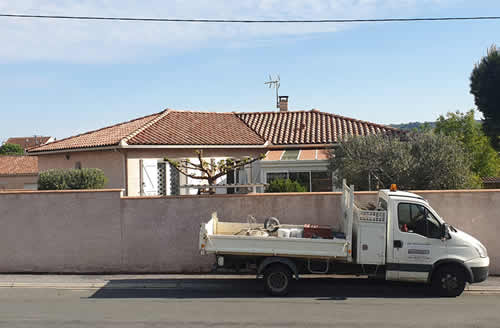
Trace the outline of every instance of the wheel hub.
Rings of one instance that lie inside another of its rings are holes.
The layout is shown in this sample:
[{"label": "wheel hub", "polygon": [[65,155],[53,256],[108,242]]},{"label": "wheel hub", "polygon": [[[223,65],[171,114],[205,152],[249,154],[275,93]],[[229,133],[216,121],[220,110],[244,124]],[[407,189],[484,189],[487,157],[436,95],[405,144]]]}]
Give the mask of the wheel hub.
[{"label": "wheel hub", "polygon": [[441,279],[442,286],[444,289],[451,290],[458,288],[458,281],[456,276],[449,273],[446,273]]},{"label": "wheel hub", "polygon": [[288,281],[286,280],[288,280],[285,274],[281,272],[273,272],[275,273],[271,273],[268,279],[269,284],[272,289],[275,290],[279,291],[285,289],[287,285]]}]

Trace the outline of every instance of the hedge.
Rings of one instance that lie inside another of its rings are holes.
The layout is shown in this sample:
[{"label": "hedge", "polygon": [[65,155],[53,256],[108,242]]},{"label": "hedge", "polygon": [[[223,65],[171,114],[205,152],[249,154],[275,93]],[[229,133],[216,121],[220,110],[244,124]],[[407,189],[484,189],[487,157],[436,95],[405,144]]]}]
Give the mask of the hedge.
[{"label": "hedge", "polygon": [[299,182],[290,180],[291,179],[273,179],[269,184],[266,189],[266,192],[272,193],[287,192],[305,192],[307,191],[305,186],[301,185]]},{"label": "hedge", "polygon": [[82,169],[51,169],[46,171],[40,172],[38,182],[38,190],[60,190],[83,189],[103,189],[108,180],[101,169],[93,168],[84,168]]}]

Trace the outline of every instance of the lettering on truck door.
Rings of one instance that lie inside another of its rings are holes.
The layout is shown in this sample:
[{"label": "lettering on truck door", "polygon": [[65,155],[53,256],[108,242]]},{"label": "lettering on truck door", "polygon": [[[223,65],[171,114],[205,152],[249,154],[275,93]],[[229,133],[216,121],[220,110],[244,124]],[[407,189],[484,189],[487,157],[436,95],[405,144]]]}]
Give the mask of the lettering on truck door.
[{"label": "lettering on truck door", "polygon": [[426,282],[434,262],[446,253],[446,242],[440,239],[440,223],[427,207],[421,204],[406,202],[398,202],[396,210],[397,218],[397,224],[393,224],[393,263],[388,263],[387,270],[397,272],[397,280]]}]

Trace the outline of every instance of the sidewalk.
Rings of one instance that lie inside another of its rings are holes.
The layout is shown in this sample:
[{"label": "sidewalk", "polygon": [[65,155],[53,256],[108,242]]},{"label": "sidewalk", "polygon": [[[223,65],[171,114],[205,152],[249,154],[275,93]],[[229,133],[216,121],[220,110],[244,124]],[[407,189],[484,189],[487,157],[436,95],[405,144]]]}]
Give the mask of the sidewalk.
[{"label": "sidewalk", "polygon": [[[179,274],[132,275],[128,274],[106,275],[56,275],[40,274],[36,275],[26,274],[0,274],[0,288],[45,288],[68,289],[170,289],[212,286],[222,283],[222,280],[229,279],[236,280],[255,279],[255,275],[234,275],[212,274],[183,275]],[[500,276],[490,276],[486,281],[478,284],[467,284],[465,293],[494,294],[500,294]],[[347,276],[319,275],[302,275],[300,279],[348,279],[350,284],[358,279],[366,281],[363,277]]]}]

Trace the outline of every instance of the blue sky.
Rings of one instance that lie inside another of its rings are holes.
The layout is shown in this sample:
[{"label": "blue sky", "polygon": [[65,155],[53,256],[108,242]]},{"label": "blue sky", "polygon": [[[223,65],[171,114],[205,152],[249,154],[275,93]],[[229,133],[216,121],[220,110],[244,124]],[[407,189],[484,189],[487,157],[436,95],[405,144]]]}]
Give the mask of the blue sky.
[{"label": "blue sky", "polygon": [[[170,108],[212,111],[253,111],[274,110],[274,92],[263,85],[270,73],[282,75],[280,94],[290,96],[290,109],[317,109],[359,119],[381,123],[392,123],[435,120],[438,115],[457,110],[465,111],[474,107],[468,79],[473,66],[493,43],[500,44],[500,21],[460,22],[281,25],[244,25],[50,21],[0,19],[0,103],[2,122],[0,142],[10,136],[51,135],[61,138]],[[500,2],[492,0],[336,0],[186,1],[93,1],[0,1],[0,12],[11,13],[198,18],[301,19],[500,15]]]}]

